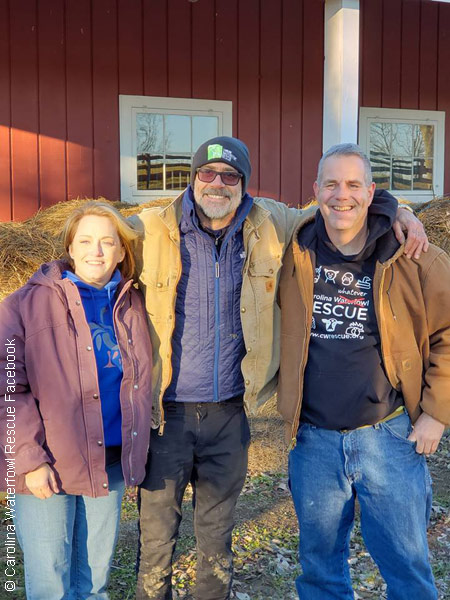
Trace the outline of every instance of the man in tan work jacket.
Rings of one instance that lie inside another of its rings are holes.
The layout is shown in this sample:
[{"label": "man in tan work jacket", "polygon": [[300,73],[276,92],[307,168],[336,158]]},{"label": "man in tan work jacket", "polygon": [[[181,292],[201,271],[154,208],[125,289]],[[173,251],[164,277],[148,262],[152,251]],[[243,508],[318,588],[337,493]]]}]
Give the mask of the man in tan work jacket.
[{"label": "man in tan work jacket", "polygon": [[303,571],[295,583],[301,600],[353,599],[348,560],[356,497],[360,506],[362,535],[386,582],[389,600],[437,600],[437,593],[429,563],[426,529],[431,507],[431,483],[424,455],[434,453],[450,417],[450,261],[445,252],[433,246],[417,260],[409,259],[391,231],[396,212],[388,204],[369,212],[375,190],[369,160],[359,147],[350,143],[332,147],[321,159],[314,189],[320,210],[298,226],[284,259],[279,290],[281,310],[281,357],[278,404],[293,446],[289,458],[290,487],[300,525],[300,559]]}]

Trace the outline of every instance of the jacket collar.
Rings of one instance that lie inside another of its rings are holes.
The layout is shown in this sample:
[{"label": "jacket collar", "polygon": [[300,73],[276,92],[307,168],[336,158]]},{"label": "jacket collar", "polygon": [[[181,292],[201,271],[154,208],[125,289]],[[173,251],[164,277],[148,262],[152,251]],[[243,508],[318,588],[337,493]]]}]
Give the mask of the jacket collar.
[{"label": "jacket collar", "polygon": [[[404,253],[404,244],[400,245],[396,239],[394,232],[391,228],[380,237],[377,243],[378,261],[386,267],[390,266],[394,262]],[[303,249],[311,248],[313,244],[316,234],[316,228],[311,225],[315,220],[315,215],[312,215],[297,227],[293,235],[293,251],[295,255]],[[299,235],[301,231],[300,239],[299,243]]]},{"label": "jacket collar", "polygon": [[179,224],[181,222],[182,214],[182,201],[184,194],[184,192],[174,199],[166,206],[162,208],[158,214],[160,218],[170,231],[178,230]]},{"label": "jacket collar", "polygon": [[292,238],[293,242],[294,254],[300,250],[299,237],[301,231],[301,248],[309,248],[312,244],[315,237],[315,227],[312,226],[315,220],[315,213],[314,213],[303,221],[297,226],[295,230]]},{"label": "jacket collar", "polygon": [[253,204],[248,215],[247,216],[246,220],[252,228],[257,230],[261,225],[271,214],[271,212],[263,207],[258,203],[259,198],[255,197]]}]

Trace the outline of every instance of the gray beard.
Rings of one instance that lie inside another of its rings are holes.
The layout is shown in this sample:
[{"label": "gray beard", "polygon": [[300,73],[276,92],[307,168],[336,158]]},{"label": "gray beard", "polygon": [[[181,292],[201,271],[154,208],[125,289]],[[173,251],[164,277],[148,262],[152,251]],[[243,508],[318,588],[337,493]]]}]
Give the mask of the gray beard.
[{"label": "gray beard", "polygon": [[[195,201],[198,208],[206,217],[212,220],[217,220],[222,219],[227,216],[235,212],[239,206],[241,202],[241,198],[237,197],[233,198],[225,194],[224,197],[228,200],[223,206],[209,204],[207,201],[204,202],[202,197],[199,198],[195,197]],[[217,190],[211,193],[217,194]]]}]

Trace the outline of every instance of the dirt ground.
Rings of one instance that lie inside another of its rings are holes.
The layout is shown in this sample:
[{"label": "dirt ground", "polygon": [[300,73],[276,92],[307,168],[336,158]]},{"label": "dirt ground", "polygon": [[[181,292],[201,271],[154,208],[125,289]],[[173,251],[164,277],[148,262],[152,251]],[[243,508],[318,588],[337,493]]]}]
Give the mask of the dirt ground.
[{"label": "dirt ground", "polygon": [[[296,519],[287,485],[287,454],[283,440],[283,427],[280,419],[274,416],[254,418],[251,424],[253,440],[250,450],[248,476],[238,503],[236,525],[233,541],[235,557],[235,575],[233,585],[233,600],[297,600],[293,581],[300,572],[297,559],[298,532]],[[434,495],[433,509],[429,531],[430,557],[439,592],[439,600],[450,600],[450,432],[447,432],[436,454],[428,460],[433,479]],[[109,592],[111,600],[133,600],[135,586],[135,562],[137,546],[137,514],[134,490],[128,490],[123,503],[120,538],[113,565]],[[193,600],[192,594],[195,575],[195,543],[192,526],[191,494],[188,488],[183,507],[183,519],[174,568],[174,599]],[[381,600],[386,598],[386,587],[364,546],[357,517],[351,543],[350,566],[356,599]],[[19,554],[18,567],[18,587],[12,595],[0,587],[0,600],[24,600],[23,571]],[[0,538],[0,561],[5,556],[2,537]],[[0,527],[3,536],[5,527]],[[0,565],[1,573],[5,566]]]},{"label": "dirt ground", "polygon": [[[294,588],[294,579],[300,572],[297,559],[298,530],[296,518],[287,485],[287,454],[283,440],[283,427],[279,417],[269,416],[256,418],[252,422],[252,444],[250,449],[248,477],[237,507],[236,529],[234,534],[235,574],[233,586],[233,598],[240,600],[294,600],[298,598]],[[438,453],[428,460],[434,483],[434,503],[429,533],[430,555],[439,592],[439,600],[450,599],[450,431],[441,443]],[[351,543],[350,567],[355,591],[355,599],[379,600],[386,598],[386,587],[375,565],[365,549],[357,517]],[[192,527],[192,514],[189,489],[183,507],[183,520],[174,571],[175,599],[191,600],[195,575],[195,544]],[[125,600],[133,598],[134,574],[130,575],[124,567],[128,561],[133,561],[137,545],[136,538],[137,533],[136,516],[132,509],[125,512],[111,588],[111,600]]]}]

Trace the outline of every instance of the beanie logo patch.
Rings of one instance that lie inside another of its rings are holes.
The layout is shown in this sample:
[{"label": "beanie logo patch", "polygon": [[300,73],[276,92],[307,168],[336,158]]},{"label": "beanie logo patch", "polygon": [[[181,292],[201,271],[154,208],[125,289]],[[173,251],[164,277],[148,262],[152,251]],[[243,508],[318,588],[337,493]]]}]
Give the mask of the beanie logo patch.
[{"label": "beanie logo patch", "polygon": [[208,145],[208,160],[214,159],[217,158],[222,158],[223,147],[219,144]]},{"label": "beanie logo patch", "polygon": [[223,148],[223,146],[219,144],[213,144],[208,146],[207,156],[207,160],[220,159],[231,161],[236,161],[237,159],[236,157],[230,150]]}]

